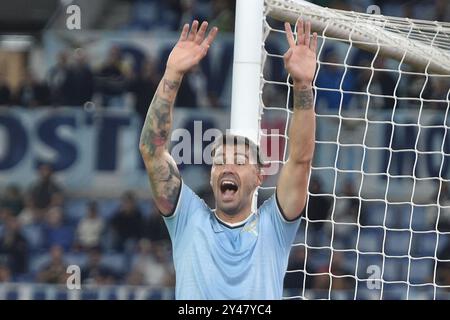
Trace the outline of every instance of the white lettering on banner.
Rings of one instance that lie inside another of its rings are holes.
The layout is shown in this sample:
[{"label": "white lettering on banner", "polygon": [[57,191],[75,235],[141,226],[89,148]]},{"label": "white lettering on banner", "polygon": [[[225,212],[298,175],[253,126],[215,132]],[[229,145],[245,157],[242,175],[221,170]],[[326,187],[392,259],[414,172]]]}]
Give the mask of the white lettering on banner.
[{"label": "white lettering on banner", "polygon": [[[0,138],[2,142],[0,156],[0,188],[13,184],[26,188],[36,177],[36,165],[43,161],[49,161],[57,167],[57,178],[68,190],[89,192],[100,188],[106,192],[110,190],[120,192],[129,189],[141,190],[148,188],[148,181],[138,148],[138,141],[142,124],[137,115],[115,110],[105,110],[95,116],[81,109],[55,109],[51,114],[45,108],[28,112],[24,110],[5,110],[0,116]],[[351,128],[341,128],[338,147],[336,140],[339,123],[330,118],[320,117],[317,123],[317,141],[313,166],[313,174],[320,176],[325,190],[332,190],[336,173],[335,166],[339,169],[337,180],[345,173],[354,171],[355,183],[361,182],[361,167],[365,173],[361,190],[362,195],[384,199],[387,183],[386,172],[390,173],[388,194],[392,196],[411,198],[412,179],[398,179],[392,177],[399,175],[416,177],[415,192],[426,200],[435,189],[435,180],[421,178],[441,176],[444,180],[450,177],[450,163],[440,151],[443,147],[445,154],[450,154],[450,139],[443,140],[444,130],[434,125],[439,122],[436,113],[424,111],[421,116],[422,129],[418,133],[417,126],[396,126],[392,135],[390,125],[374,123],[368,124],[364,142],[357,139],[367,128],[363,121]],[[182,169],[189,165],[195,165],[208,170],[211,159],[211,142],[228,127],[229,113],[212,113],[208,115],[208,126],[203,122],[191,119],[205,119],[204,112],[197,110],[179,110],[174,111],[174,126],[171,153]],[[265,116],[264,128],[276,128],[261,132],[261,148],[269,165],[265,170],[265,175],[273,175],[278,172],[284,156],[289,156],[285,149],[284,129],[279,124],[286,119],[281,116]],[[397,122],[406,122],[410,114],[397,111]],[[417,148],[428,153],[416,153],[412,151],[418,136]],[[195,150],[199,153],[195,157],[191,152]]]}]

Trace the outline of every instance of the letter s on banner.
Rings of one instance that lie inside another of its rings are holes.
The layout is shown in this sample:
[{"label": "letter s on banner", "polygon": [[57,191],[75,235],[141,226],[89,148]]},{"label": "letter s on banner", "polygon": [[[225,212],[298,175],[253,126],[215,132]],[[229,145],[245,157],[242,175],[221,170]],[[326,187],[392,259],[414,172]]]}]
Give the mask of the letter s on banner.
[{"label": "letter s on banner", "polygon": [[[28,139],[26,131],[22,124],[18,119],[14,118],[13,114],[8,115],[0,115],[0,170],[7,170],[12,168],[18,164],[24,157],[27,151],[28,145]],[[2,140],[1,130],[4,132]]]}]

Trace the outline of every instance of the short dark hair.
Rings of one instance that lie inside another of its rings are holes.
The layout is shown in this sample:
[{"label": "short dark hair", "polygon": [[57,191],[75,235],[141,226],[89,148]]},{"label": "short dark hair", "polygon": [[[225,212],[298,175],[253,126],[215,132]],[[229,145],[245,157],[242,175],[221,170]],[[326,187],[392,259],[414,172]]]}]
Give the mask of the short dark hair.
[{"label": "short dark hair", "polygon": [[264,160],[260,152],[259,146],[250,139],[248,137],[232,134],[227,133],[222,135],[215,139],[214,143],[211,150],[211,156],[214,157],[216,149],[220,146],[229,144],[233,144],[234,146],[239,145],[244,145],[249,148],[250,152],[256,155],[257,163],[259,168],[263,167],[265,164]]}]

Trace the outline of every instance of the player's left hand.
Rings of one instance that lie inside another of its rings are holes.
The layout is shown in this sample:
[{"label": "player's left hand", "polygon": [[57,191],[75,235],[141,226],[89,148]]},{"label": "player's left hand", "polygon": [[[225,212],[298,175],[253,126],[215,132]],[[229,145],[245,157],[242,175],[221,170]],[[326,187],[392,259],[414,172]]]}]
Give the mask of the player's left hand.
[{"label": "player's left hand", "polygon": [[313,34],[312,39],[310,34],[311,30],[311,24],[309,20],[305,23],[300,18],[297,22],[297,43],[295,42],[293,33],[289,23],[285,21],[285,30],[290,49],[284,54],[284,63],[286,69],[293,79],[295,87],[298,85],[303,86],[310,86],[314,78],[316,67],[317,32]]}]

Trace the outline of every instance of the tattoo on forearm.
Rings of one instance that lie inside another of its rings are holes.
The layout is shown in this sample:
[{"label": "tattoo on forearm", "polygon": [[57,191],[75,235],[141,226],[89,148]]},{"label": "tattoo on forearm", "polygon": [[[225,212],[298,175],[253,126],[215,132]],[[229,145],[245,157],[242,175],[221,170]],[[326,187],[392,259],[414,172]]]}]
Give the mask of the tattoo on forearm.
[{"label": "tattoo on forearm", "polygon": [[166,79],[163,79],[158,90],[153,99],[148,110],[141,134],[140,141],[141,150],[149,176],[153,197],[160,211],[164,214],[169,214],[174,210],[181,185],[181,178],[175,163],[171,157],[166,154],[167,148],[167,143],[170,138],[172,123],[172,107],[180,82]]},{"label": "tattoo on forearm", "polygon": [[152,101],[147,114],[142,131],[140,140],[140,144],[146,146],[151,156],[154,155],[157,148],[165,145],[169,138],[171,127],[171,101],[161,98],[156,94]]},{"label": "tattoo on forearm", "polygon": [[314,102],[314,98],[312,89],[306,88],[302,88],[302,89],[294,91],[294,108],[298,110],[302,110],[309,109],[313,108]]},{"label": "tattoo on forearm", "polygon": [[180,186],[181,186],[181,178],[177,168],[175,164],[167,160],[162,160],[158,163],[156,163],[151,171],[152,173],[152,179],[150,179],[153,192],[155,198],[157,202],[161,209],[167,213],[172,212],[176,204]]},{"label": "tattoo on forearm", "polygon": [[156,163],[154,167],[155,177],[157,181],[162,182],[166,182],[171,181],[173,177],[180,179],[181,179],[179,172],[175,165],[167,160],[163,160],[159,163]]},{"label": "tattoo on forearm", "polygon": [[166,93],[172,91],[177,90],[180,84],[180,82],[179,81],[175,81],[166,79],[163,79],[163,92]]}]

